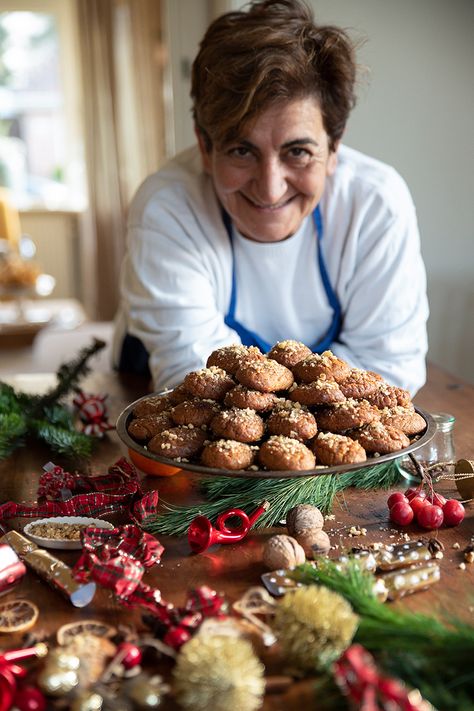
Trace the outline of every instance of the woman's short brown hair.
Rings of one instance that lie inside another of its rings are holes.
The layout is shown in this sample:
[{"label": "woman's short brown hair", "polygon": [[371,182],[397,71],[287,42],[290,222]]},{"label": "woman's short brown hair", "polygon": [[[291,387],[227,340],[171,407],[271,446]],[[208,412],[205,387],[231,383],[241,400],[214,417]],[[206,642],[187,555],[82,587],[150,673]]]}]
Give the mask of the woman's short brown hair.
[{"label": "woman's short brown hair", "polygon": [[230,12],[218,17],[209,27],[200,45],[200,49],[193,64],[191,93],[195,125],[202,135],[209,150],[213,144],[221,146],[239,137],[244,126],[273,103],[314,96],[320,105],[331,150],[342,136],[348,116],[355,103],[354,88],[356,69],[354,45],[345,31],[337,27],[315,25],[311,9],[302,0],[254,0],[247,11]]}]

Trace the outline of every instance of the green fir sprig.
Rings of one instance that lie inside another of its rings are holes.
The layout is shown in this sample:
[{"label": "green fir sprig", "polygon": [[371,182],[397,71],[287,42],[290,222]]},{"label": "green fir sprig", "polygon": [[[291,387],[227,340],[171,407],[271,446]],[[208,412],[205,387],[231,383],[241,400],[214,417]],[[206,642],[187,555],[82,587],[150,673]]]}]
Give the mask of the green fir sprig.
[{"label": "green fir sprig", "polygon": [[291,574],[305,584],[323,584],[346,598],[360,618],[359,626],[353,641],[361,644],[374,655],[377,661],[386,672],[401,679],[410,686],[419,689],[422,695],[438,709],[472,710],[472,700],[474,696],[474,670],[472,664],[474,652],[474,628],[461,620],[449,618],[439,619],[426,615],[404,611],[383,603],[376,598],[373,591],[373,575],[362,570],[356,560],[352,561],[343,570],[339,570],[334,562],[320,559],[317,567],[307,564],[299,567]]},{"label": "green fir sprig", "polygon": [[0,460],[4,459],[26,443],[28,438],[32,437],[43,441],[55,451],[71,458],[84,458],[91,455],[94,439],[76,430],[72,412],[63,402],[68,395],[78,388],[79,380],[89,372],[89,360],[107,344],[95,338],[91,345],[81,350],[73,361],[61,365],[57,373],[57,384],[44,395],[33,395],[16,390],[6,383],[0,381]]},{"label": "green fir sprig", "polygon": [[336,493],[353,486],[364,489],[381,488],[389,488],[399,480],[399,472],[395,462],[390,462],[342,474],[322,475],[310,477],[278,479],[268,479],[216,477],[209,477],[202,480],[200,488],[205,500],[202,504],[189,507],[174,506],[163,502],[163,512],[157,515],[149,516],[143,525],[146,530],[155,535],[181,535],[185,533],[196,516],[204,515],[214,522],[219,514],[231,508],[240,508],[250,515],[262,501],[269,501],[270,507],[255,523],[256,528],[273,526],[286,517],[286,513],[295,506],[302,503],[309,503],[319,508],[324,513],[330,513]]}]

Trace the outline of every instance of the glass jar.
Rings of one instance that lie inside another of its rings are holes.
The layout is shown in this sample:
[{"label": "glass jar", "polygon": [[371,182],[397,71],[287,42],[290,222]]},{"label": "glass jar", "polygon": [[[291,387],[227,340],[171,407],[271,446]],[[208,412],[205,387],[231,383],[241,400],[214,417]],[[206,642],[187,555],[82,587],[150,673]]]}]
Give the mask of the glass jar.
[{"label": "glass jar", "polygon": [[[431,415],[436,424],[436,430],[432,439],[422,447],[411,454],[424,467],[429,467],[435,464],[451,463],[455,463],[455,451],[453,435],[453,430],[455,421],[455,417],[448,413],[432,413]],[[410,457],[405,455],[400,461],[399,465],[402,476],[409,481],[419,480],[420,478]],[[434,481],[447,471],[447,467],[439,467],[430,472]]]}]

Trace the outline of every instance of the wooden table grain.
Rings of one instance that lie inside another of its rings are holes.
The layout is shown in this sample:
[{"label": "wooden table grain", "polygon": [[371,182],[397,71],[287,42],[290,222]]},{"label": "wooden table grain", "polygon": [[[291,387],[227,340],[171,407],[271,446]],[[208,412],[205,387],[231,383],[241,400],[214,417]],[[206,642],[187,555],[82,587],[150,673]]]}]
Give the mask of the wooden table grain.
[{"label": "wooden table grain", "polygon": [[[284,529],[266,529],[251,533],[239,544],[214,546],[203,554],[195,555],[190,552],[186,537],[160,537],[165,549],[160,565],[146,574],[146,583],[161,589],[163,598],[176,605],[183,604],[189,589],[205,584],[223,593],[233,603],[248,587],[261,584],[260,576],[265,570],[261,561],[263,547],[269,536]],[[424,613],[439,615],[453,613],[470,623],[474,622],[472,593],[474,578],[474,565],[467,565],[465,571],[458,566],[463,562],[462,550],[474,534],[474,504],[466,506],[466,518],[459,527],[441,529],[434,533],[444,545],[444,558],[440,560],[441,580],[429,590],[406,597],[394,604]],[[34,631],[51,637],[63,623],[82,619],[101,619],[115,625],[123,624],[135,626],[139,631],[145,631],[141,611],[122,608],[107,590],[99,590],[87,608],[76,609],[29,570],[22,581],[1,601],[22,597],[34,601],[41,611]],[[387,491],[364,492],[354,489],[345,491],[336,501],[333,512],[336,519],[326,522],[325,527],[337,549],[379,541],[389,543],[399,542],[404,531],[415,537],[420,533],[414,525],[401,531],[390,527],[386,505]],[[455,416],[456,458],[474,459],[474,387],[430,364],[428,371],[428,382],[415,398],[415,404],[430,412],[449,412]],[[18,451],[0,464],[0,501],[34,501],[42,465],[51,460],[62,463],[46,448],[36,444]],[[140,379],[120,377],[112,373],[96,373],[88,376],[81,385],[86,392],[106,393],[112,422],[126,405],[146,393],[146,383]],[[180,473],[170,478],[143,476],[144,490],[158,489],[162,500],[183,504],[198,501],[198,476],[194,474]],[[291,708],[311,698],[312,688],[308,681],[294,683],[285,692],[266,695],[263,707],[266,711]],[[103,473],[108,466],[128,452],[113,431],[97,448],[90,465],[90,473]],[[446,496],[459,498],[453,481],[442,481],[436,488]],[[21,634],[0,637],[0,648],[21,646]],[[72,566],[77,559],[78,552],[53,551],[56,555]],[[351,526],[365,527],[368,533],[362,540],[348,536]],[[32,383],[40,387],[49,381],[38,373]],[[27,520],[12,520],[7,526],[19,530]],[[175,709],[172,699],[168,699],[161,708]]]}]

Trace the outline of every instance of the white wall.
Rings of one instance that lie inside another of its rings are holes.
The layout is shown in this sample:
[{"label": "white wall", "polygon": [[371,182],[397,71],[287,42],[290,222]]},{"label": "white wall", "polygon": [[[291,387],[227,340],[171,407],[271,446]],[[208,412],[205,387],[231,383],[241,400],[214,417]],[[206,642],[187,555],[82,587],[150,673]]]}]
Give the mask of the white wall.
[{"label": "white wall", "polygon": [[428,326],[430,360],[474,383],[474,135],[474,73],[474,2],[470,0],[397,0],[311,0],[318,21],[338,24],[367,37],[358,59],[372,69],[367,83],[359,92],[359,102],[351,118],[344,142],[395,166],[405,178],[412,192],[417,209],[424,257],[426,264],[431,315]]},{"label": "white wall", "polygon": [[[352,115],[345,138],[346,143],[395,166],[408,182],[417,206],[423,252],[427,269],[431,314],[429,322],[430,360],[474,383],[474,237],[473,233],[474,173],[473,117],[474,113],[474,44],[472,34],[474,23],[474,2],[468,0],[400,0],[309,0],[319,22],[339,24],[367,40],[359,53],[359,61],[370,67],[371,75],[359,91],[359,102]],[[168,0],[182,18],[171,27],[172,51],[176,67],[179,53],[188,60],[206,26],[208,8],[212,15],[216,8],[225,10],[225,1],[209,3],[204,0]],[[183,96],[187,101],[188,86],[181,76],[175,105],[177,150],[192,141],[192,128],[188,110],[183,108]],[[227,6],[233,9],[242,5],[235,0],[227,0]]]}]

